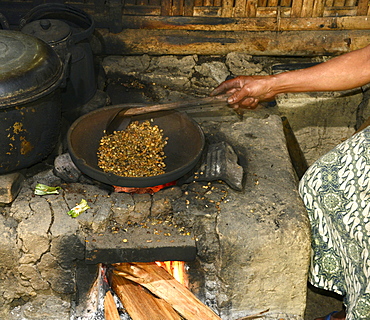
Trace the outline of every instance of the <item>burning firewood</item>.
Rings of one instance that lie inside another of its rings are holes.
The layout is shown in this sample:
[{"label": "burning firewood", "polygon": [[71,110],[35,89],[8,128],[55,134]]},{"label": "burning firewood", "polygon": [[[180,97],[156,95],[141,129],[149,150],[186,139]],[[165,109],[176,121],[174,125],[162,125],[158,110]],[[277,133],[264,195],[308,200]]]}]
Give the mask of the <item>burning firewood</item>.
[{"label": "burning firewood", "polygon": [[143,287],[125,278],[115,274],[111,274],[111,286],[119,298],[128,313],[133,320],[180,320],[182,319],[176,311],[165,301],[154,296]]},{"label": "burning firewood", "polygon": [[184,286],[176,280],[165,270],[155,263],[121,263],[114,265],[115,270],[113,270],[114,275],[119,275],[136,283],[137,283],[146,288],[155,295],[169,303],[180,315],[186,319],[221,320],[212,310],[200,301]]},{"label": "burning firewood", "polygon": [[104,301],[104,310],[105,320],[120,320],[120,317],[115,303],[112,295],[110,291],[107,291]]}]

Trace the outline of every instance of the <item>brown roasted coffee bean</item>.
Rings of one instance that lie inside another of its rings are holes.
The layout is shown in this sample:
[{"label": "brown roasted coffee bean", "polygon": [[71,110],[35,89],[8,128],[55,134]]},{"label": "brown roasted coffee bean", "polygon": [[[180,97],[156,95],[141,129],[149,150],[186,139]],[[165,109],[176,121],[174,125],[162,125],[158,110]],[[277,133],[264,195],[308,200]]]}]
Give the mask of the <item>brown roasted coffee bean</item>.
[{"label": "brown roasted coffee bean", "polygon": [[166,164],[164,162],[165,157],[164,148],[167,143],[168,138],[163,137],[163,130],[156,125],[152,126],[149,120],[142,122],[134,121],[123,131],[116,131],[112,134],[108,135],[102,137],[97,153],[98,159],[98,165],[104,172],[108,172],[125,177],[145,177],[154,176],[165,173]]}]

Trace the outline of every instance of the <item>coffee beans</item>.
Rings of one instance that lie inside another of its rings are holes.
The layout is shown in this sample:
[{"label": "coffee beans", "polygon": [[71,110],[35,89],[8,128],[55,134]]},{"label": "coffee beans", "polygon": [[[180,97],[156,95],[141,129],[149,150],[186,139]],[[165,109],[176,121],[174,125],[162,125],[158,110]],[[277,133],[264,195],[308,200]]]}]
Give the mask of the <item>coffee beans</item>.
[{"label": "coffee beans", "polygon": [[167,143],[168,138],[163,136],[163,130],[156,125],[152,125],[148,119],[142,122],[134,121],[123,131],[116,131],[112,134],[108,135],[102,137],[97,153],[98,159],[98,165],[104,172],[108,172],[125,177],[145,177],[154,176],[165,173],[166,164],[164,162],[165,157],[164,148]]}]

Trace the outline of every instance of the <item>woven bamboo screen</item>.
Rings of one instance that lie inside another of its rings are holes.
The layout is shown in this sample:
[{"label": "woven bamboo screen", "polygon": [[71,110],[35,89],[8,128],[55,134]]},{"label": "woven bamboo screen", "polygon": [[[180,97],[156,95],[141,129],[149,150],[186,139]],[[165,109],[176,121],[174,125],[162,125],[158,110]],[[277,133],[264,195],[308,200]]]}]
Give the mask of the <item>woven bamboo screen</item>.
[{"label": "woven bamboo screen", "polygon": [[269,17],[296,18],[348,16],[365,16],[369,15],[369,0],[125,0],[123,4],[123,14],[134,15],[178,16],[199,17],[213,17],[236,18],[249,17],[257,18]]}]

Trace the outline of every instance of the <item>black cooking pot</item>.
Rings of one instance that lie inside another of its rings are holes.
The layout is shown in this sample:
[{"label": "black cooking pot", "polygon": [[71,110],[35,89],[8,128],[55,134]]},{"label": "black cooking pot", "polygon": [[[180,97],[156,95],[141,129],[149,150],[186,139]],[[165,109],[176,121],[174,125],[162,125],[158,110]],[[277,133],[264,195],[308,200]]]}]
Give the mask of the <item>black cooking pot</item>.
[{"label": "black cooking pot", "polygon": [[20,20],[20,28],[22,32],[39,38],[51,45],[64,62],[66,54],[70,54],[70,63],[69,80],[63,97],[63,107],[65,111],[71,111],[78,106],[86,103],[96,94],[97,86],[93,54],[89,41],[95,29],[95,23],[93,18],[86,12],[76,7],[59,3],[44,3],[33,8]]},{"label": "black cooking pot", "polygon": [[22,169],[35,164],[50,154],[58,139],[60,131],[61,113],[60,85],[63,80],[64,72],[61,60],[52,48],[41,40],[17,31],[0,30],[0,132],[1,136],[0,143],[0,174],[8,173],[12,171]]},{"label": "black cooking pot", "polygon": [[108,123],[111,119],[122,107],[118,106],[112,106],[99,109],[84,115],[75,121],[70,128],[67,137],[69,151],[72,159],[77,167],[85,174],[96,180],[107,184],[124,187],[150,187],[163,184],[174,181],[186,174],[194,167],[200,158],[204,146],[205,140],[203,132],[198,124],[185,113],[174,111],[162,111],[133,117],[133,120],[141,121],[145,119],[149,119],[163,131],[164,136],[169,138],[164,150],[166,157],[165,161],[166,165],[166,173],[160,175],[147,177],[123,177],[110,173],[103,172],[97,165],[97,152],[101,138]]}]

